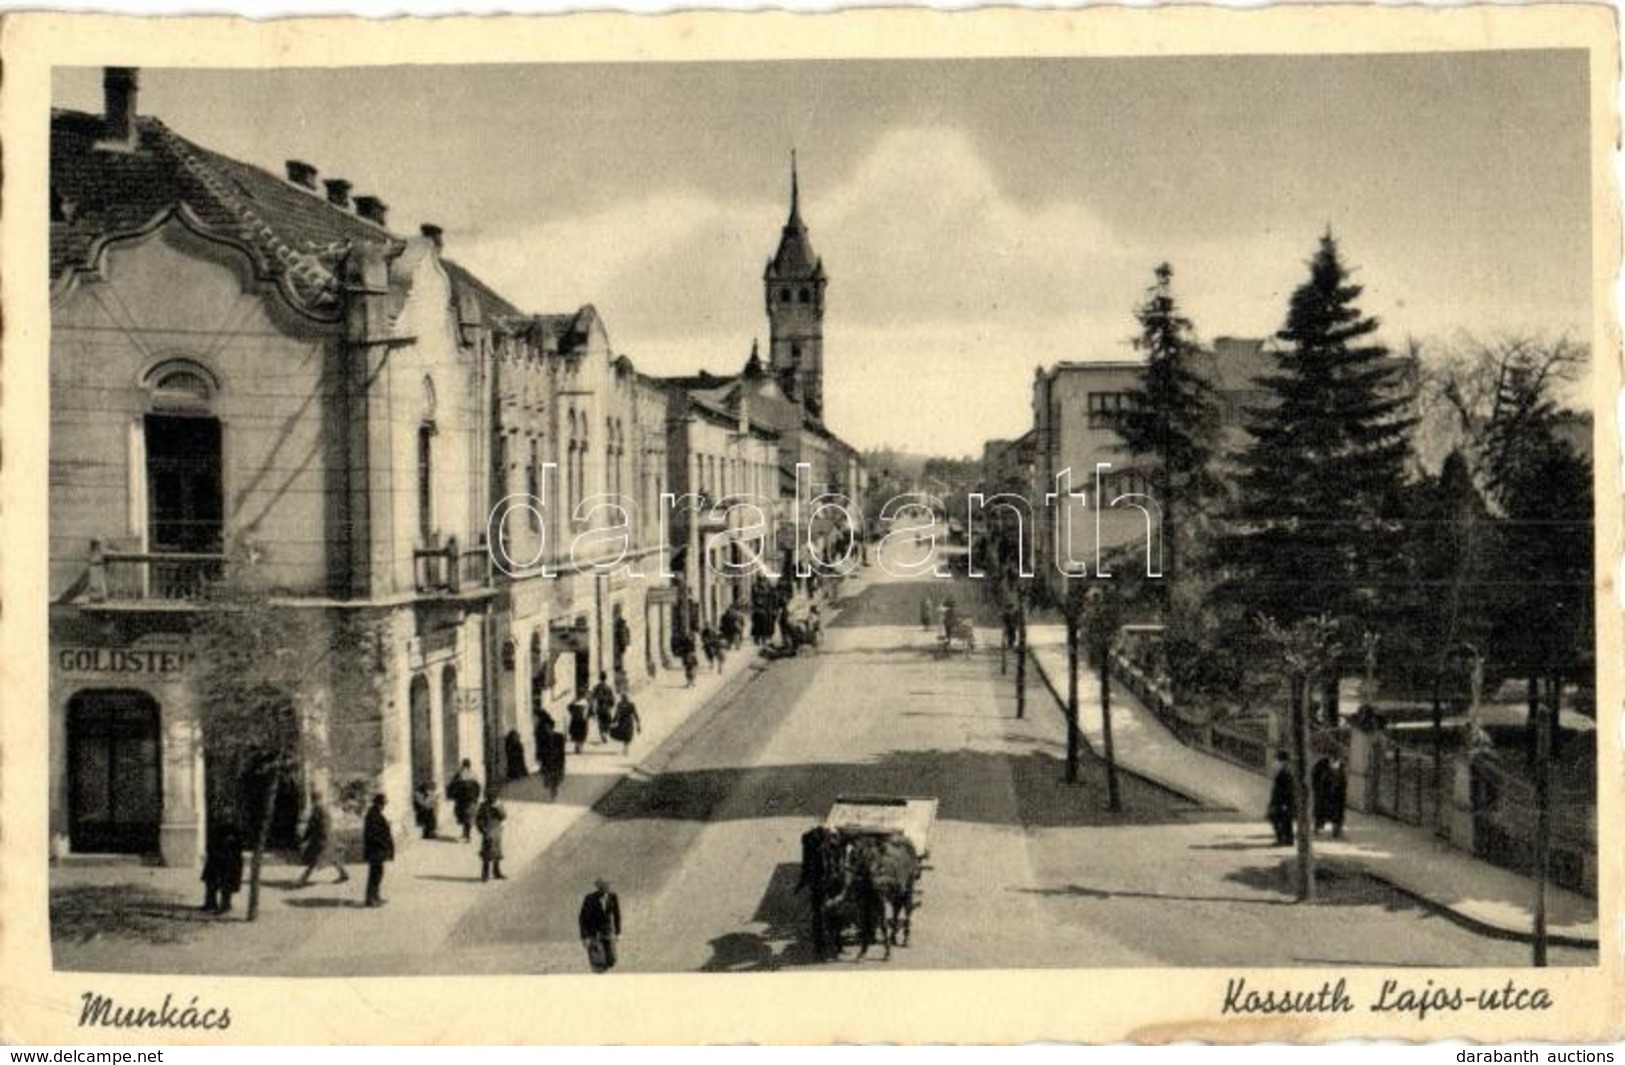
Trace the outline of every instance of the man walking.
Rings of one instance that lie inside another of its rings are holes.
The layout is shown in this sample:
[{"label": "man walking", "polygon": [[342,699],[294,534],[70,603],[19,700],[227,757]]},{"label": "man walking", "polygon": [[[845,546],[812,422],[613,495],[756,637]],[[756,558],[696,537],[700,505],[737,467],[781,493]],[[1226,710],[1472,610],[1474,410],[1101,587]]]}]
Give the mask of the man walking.
[{"label": "man walking", "polygon": [[600,743],[607,743],[613,720],[613,715],[616,702],[614,691],[608,683],[606,674],[601,670],[598,683],[592,690],[591,699],[599,735]]},{"label": "man walking", "polygon": [[454,817],[461,829],[461,837],[464,843],[471,841],[474,815],[477,810],[482,789],[480,783],[474,779],[470,759],[464,759],[454,778],[447,786],[447,797],[453,804]]},{"label": "man walking", "polygon": [[617,961],[616,941],[622,929],[618,898],[610,889],[609,882],[600,878],[595,883],[594,891],[585,896],[581,906],[578,921],[580,936],[587,953],[590,966],[597,973],[603,973],[614,967]]},{"label": "man walking", "polygon": [[368,865],[365,901],[366,907],[377,907],[385,904],[381,894],[385,863],[394,860],[394,845],[392,831],[384,812],[387,800],[384,794],[378,793],[374,797],[364,819],[363,830],[363,843],[364,857]]},{"label": "man walking", "polygon": [[296,885],[301,888],[309,885],[311,877],[320,865],[331,863],[337,875],[336,883],[345,883],[349,878],[347,872],[334,853],[331,838],[331,818],[320,791],[312,791],[311,807],[303,838],[302,857],[305,863],[305,870]]}]

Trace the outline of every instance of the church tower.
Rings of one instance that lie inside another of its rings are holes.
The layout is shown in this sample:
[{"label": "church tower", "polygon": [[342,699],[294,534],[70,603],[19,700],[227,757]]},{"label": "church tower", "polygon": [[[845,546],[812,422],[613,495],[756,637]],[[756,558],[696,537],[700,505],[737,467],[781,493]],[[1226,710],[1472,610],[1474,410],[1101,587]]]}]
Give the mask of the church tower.
[{"label": "church tower", "polygon": [[788,395],[797,400],[811,417],[822,418],[822,329],[826,280],[822,264],[813,251],[807,229],[799,213],[799,194],[795,155],[792,151],[790,212],[776,253],[767,265],[764,275],[765,302],[770,325],[770,366]]}]

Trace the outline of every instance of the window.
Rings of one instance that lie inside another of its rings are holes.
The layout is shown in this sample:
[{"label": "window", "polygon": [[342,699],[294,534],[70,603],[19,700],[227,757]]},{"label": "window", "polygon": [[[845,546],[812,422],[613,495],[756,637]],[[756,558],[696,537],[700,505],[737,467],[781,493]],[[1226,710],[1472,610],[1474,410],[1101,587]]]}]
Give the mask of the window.
[{"label": "window", "polygon": [[809,288],[803,287],[799,290],[798,297],[800,303],[808,303],[810,297]]},{"label": "window", "polygon": [[529,524],[533,532],[539,532],[541,528],[541,517],[538,511],[540,504],[540,466],[539,443],[534,437],[529,443],[529,461],[526,473],[526,482],[529,508],[527,511]]},{"label": "window", "polygon": [[212,418],[180,417],[152,414],[145,418],[145,439],[149,546],[153,552],[206,553],[222,551],[223,511],[220,422]]},{"label": "window", "polygon": [[1087,396],[1087,427],[1092,430],[1116,428],[1123,412],[1133,405],[1134,397],[1133,393],[1119,392],[1090,392]]},{"label": "window", "polygon": [[791,358],[793,362],[799,362],[802,354],[802,349],[800,344],[791,344]]},{"label": "window", "polygon": [[416,465],[417,469],[418,512],[419,538],[424,545],[430,544],[434,538],[432,444],[434,429],[432,424],[426,423],[421,425],[418,432]]}]

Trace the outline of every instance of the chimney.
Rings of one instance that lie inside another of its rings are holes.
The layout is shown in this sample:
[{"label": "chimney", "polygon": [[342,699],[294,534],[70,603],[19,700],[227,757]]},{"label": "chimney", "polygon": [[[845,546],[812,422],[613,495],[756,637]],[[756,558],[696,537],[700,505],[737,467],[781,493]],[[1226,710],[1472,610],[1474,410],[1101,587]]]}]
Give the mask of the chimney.
[{"label": "chimney", "polygon": [[326,189],[327,199],[330,204],[340,208],[348,208],[350,204],[350,198],[351,182],[343,179],[327,179],[322,182]]},{"label": "chimney", "polygon": [[386,226],[387,206],[379,197],[368,195],[354,197],[354,201],[356,213],[364,219],[382,227]]},{"label": "chimney", "polygon": [[316,187],[317,168],[311,164],[298,160],[290,159],[285,162],[287,180],[291,183],[303,188],[314,191]]},{"label": "chimney", "polygon": [[437,224],[423,223],[420,227],[421,234],[433,243],[437,250],[444,250],[443,228]]},{"label": "chimney", "polygon": [[132,67],[107,67],[104,71],[104,144],[134,148],[136,143],[135,121],[137,112],[138,70]]}]

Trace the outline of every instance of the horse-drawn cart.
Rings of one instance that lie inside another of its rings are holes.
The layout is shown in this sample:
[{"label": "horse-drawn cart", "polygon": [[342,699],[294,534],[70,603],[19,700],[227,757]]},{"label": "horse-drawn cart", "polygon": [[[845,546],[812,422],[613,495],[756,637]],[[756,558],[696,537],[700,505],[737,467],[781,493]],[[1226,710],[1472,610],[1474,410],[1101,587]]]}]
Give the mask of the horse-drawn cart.
[{"label": "horse-drawn cart", "polygon": [[822,958],[830,945],[838,957],[843,948],[845,927],[855,922],[859,931],[860,958],[866,953],[878,929],[888,959],[893,945],[908,946],[912,915],[920,900],[919,880],[928,853],[939,801],[933,798],[886,796],[838,796],[824,822],[803,834],[800,886],[810,890],[815,949]]},{"label": "horse-drawn cart", "polygon": [[865,835],[891,836],[900,835],[912,845],[917,856],[922,860],[929,855],[929,837],[937,814],[938,800],[934,798],[883,796],[842,796],[837,798],[825,821],[825,827],[849,838]]}]

